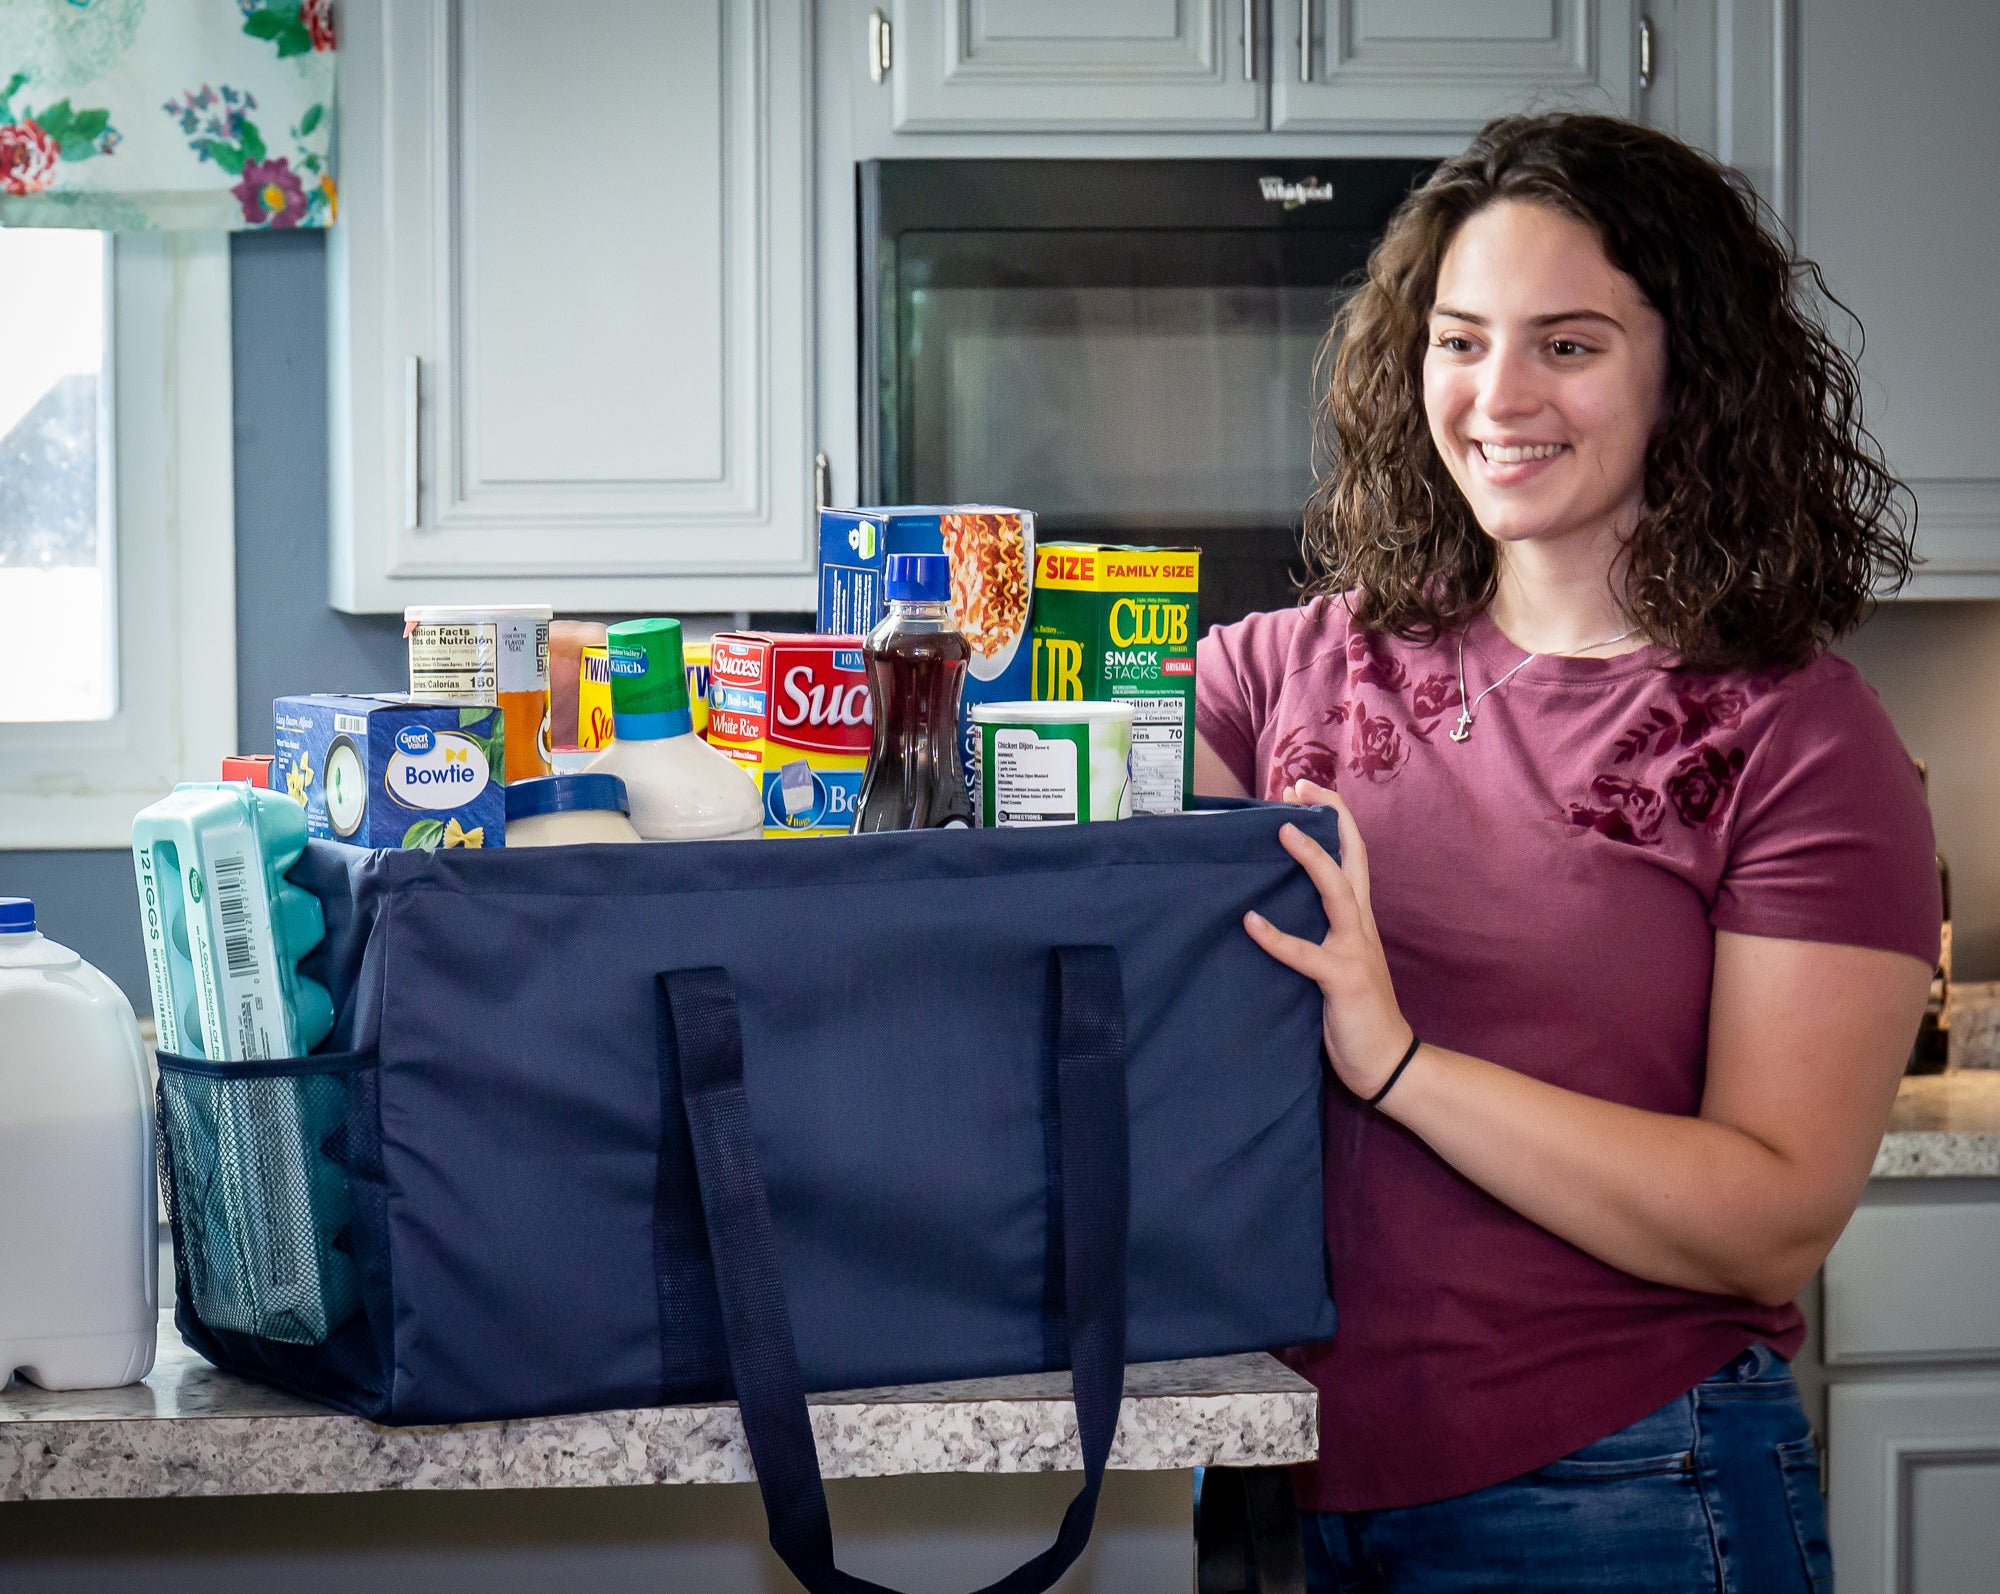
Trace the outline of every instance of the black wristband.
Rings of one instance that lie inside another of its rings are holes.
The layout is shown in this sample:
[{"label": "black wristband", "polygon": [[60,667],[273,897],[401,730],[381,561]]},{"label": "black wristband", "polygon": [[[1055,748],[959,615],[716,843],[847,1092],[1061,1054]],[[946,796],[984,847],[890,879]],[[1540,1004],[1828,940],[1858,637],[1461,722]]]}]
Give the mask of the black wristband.
[{"label": "black wristband", "polygon": [[1411,1040],[1396,1066],[1382,1087],[1372,1096],[1364,1100],[1364,1104],[1373,1107],[1379,1105],[1398,1081],[1415,1056],[1422,1043],[1413,1030]]}]

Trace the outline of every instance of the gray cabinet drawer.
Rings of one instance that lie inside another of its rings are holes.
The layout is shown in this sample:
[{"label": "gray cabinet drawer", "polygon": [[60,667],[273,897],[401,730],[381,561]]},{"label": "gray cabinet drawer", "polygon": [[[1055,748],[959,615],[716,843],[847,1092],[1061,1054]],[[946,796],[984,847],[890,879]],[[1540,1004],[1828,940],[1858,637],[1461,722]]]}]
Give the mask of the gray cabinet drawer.
[{"label": "gray cabinet drawer", "polygon": [[1935,1199],[1872,1201],[1859,1209],[1825,1264],[1825,1360],[1832,1365],[1900,1361],[1943,1361],[2000,1358],[2000,1198]]}]

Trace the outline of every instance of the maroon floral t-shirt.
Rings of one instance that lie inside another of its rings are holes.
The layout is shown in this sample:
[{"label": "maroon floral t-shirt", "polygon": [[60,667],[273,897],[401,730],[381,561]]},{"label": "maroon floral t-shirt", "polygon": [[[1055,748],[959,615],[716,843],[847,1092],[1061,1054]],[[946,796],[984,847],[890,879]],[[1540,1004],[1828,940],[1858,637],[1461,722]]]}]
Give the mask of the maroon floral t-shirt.
[{"label": "maroon floral t-shirt", "polygon": [[[1301,776],[1342,792],[1369,847],[1374,911],[1404,1014],[1425,1039],[1581,1092],[1655,1111],[1693,1115],[1701,1105],[1715,931],[1836,942],[1936,957],[1941,913],[1930,826],[1916,773],[1876,696],[1848,663],[1829,655],[1789,674],[1693,675],[1656,647],[1607,659],[1536,658],[1482,701],[1468,740],[1450,741],[1461,707],[1455,636],[1425,647],[1356,631],[1342,601],[1322,601],[1213,630],[1198,646],[1197,730],[1252,793],[1271,798]],[[1593,1259],[1476,1189],[1412,1134],[1334,1085],[1328,1092],[1325,1200],[1339,1334],[1294,1354],[1321,1393],[1321,1460],[1301,1472],[1301,1501],[1316,1509],[1385,1509],[1448,1497],[1522,1474],[1639,1419],[1759,1340],[1790,1356],[1804,1337],[1799,1311],[1648,1283]],[[1465,681],[1474,697],[1526,657],[1483,615],[1465,632]]]}]

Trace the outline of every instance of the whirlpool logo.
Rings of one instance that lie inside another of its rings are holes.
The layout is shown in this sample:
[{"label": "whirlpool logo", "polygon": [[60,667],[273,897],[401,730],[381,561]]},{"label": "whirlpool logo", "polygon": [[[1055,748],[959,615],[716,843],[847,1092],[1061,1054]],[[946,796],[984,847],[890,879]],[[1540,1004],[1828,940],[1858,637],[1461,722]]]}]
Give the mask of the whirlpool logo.
[{"label": "whirlpool logo", "polygon": [[1267,202],[1278,203],[1286,210],[1293,210],[1310,203],[1331,201],[1334,197],[1334,187],[1330,181],[1323,182],[1314,175],[1295,181],[1276,176],[1266,176],[1259,179],[1259,186],[1262,198]]}]

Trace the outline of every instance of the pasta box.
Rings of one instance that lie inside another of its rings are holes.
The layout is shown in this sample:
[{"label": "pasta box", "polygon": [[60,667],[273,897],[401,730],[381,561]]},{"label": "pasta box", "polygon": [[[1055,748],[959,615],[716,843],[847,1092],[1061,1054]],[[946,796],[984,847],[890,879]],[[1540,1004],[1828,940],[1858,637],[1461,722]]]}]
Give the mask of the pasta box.
[{"label": "pasta box", "polygon": [[320,694],[279,697],[274,704],[275,753],[270,783],[305,808],[309,836],[369,848],[501,847],[505,837],[504,720],[498,706],[429,702],[398,696],[342,696]]},{"label": "pasta box", "polygon": [[977,810],[978,736],[969,714],[979,703],[1027,700],[1031,696],[1029,628],[1035,553],[1034,515],[1027,510],[985,505],[947,505],[820,510],[818,630],[827,633],[864,637],[884,615],[887,560],[890,554],[946,554],[951,567],[951,616],[972,647],[961,706],[960,745],[969,790]]}]

